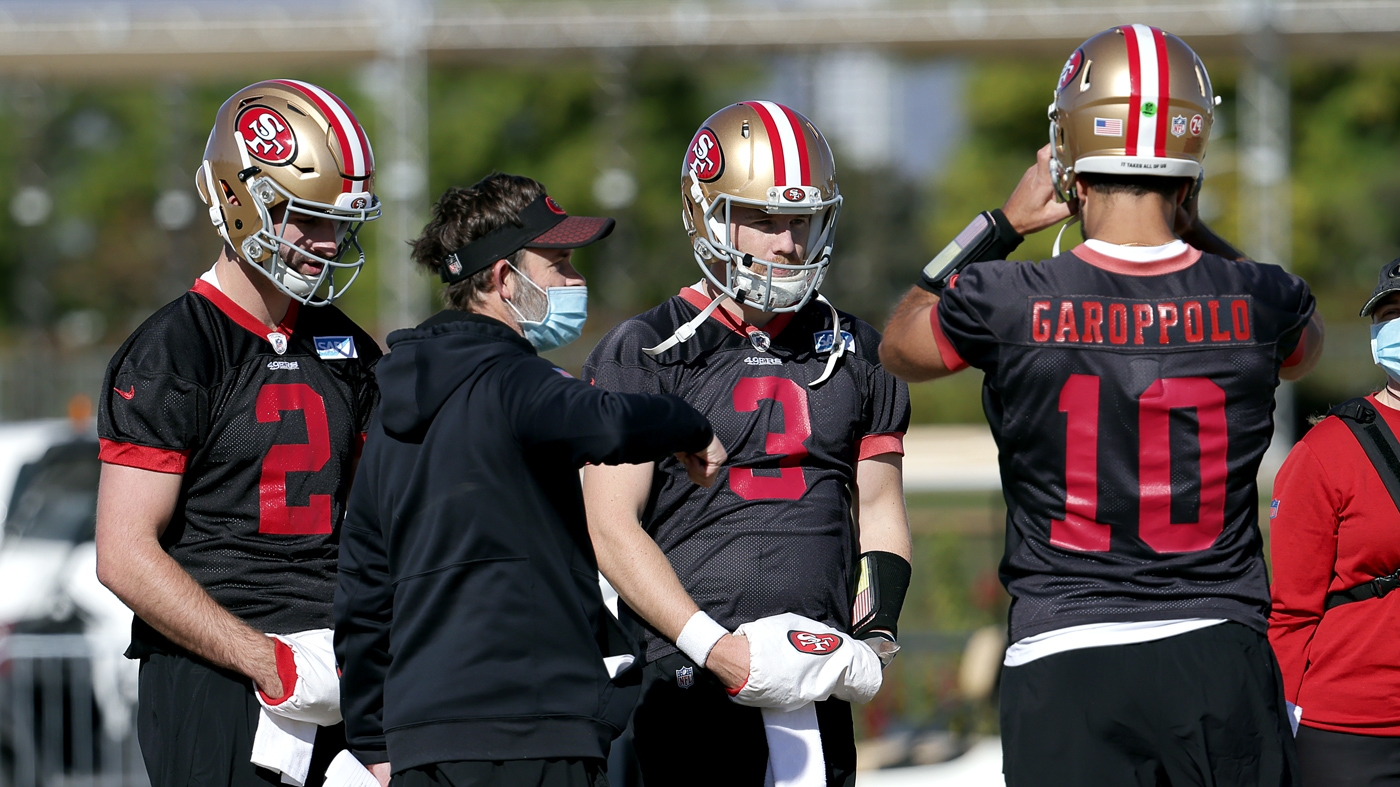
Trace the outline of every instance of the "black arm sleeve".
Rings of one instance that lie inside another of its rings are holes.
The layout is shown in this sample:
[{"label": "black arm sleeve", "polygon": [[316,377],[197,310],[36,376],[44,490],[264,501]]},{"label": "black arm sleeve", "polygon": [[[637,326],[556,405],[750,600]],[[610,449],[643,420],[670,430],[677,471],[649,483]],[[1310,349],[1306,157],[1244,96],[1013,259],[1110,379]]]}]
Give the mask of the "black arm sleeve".
[{"label": "black arm sleeve", "polygon": [[658,461],[678,451],[701,452],[713,438],[708,420],[678,396],[666,394],[625,394],[606,391],[565,376],[543,359],[528,358],[504,371],[503,398],[519,441],[528,446],[567,453],[575,464],[626,464]]},{"label": "black arm sleeve", "polygon": [[[388,761],[383,725],[383,689],[391,661],[389,650],[393,595],[375,491],[377,459],[373,439],[369,440],[352,489],[345,519],[341,529],[337,589],[333,603],[335,656],[341,672],[341,705],[348,747],[363,764]],[[376,418],[369,430],[383,440],[382,430]]]}]

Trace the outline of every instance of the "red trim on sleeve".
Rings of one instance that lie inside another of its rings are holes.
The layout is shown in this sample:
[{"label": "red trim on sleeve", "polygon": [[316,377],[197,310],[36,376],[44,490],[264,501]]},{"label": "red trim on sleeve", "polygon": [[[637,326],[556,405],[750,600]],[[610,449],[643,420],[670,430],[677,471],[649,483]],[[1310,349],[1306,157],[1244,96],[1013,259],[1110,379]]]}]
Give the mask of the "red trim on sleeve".
[{"label": "red trim on sleeve", "polygon": [[941,326],[937,303],[930,311],[930,322],[935,341],[942,361],[947,369],[954,372],[967,368],[968,364],[957,352],[953,345],[944,332]]},{"label": "red trim on sleeve", "polygon": [[281,332],[290,339],[297,319],[300,303],[294,299],[290,301],[287,311],[282,320],[275,328],[267,326],[217,288],[204,279],[197,279],[191,290],[207,299],[230,319],[241,327],[270,342],[266,337],[272,332]]},{"label": "red trim on sleeve", "polygon": [[99,458],[102,462],[158,472],[174,474],[183,474],[186,469],[190,452],[143,446],[100,438]]},{"label": "red trim on sleeve", "polygon": [[725,688],[726,693],[730,696],[733,697],[737,696],[746,687],[749,678],[747,676],[745,680],[738,688]]},{"label": "red trim on sleeve", "polygon": [[1294,350],[1284,361],[1282,365],[1284,368],[1296,366],[1302,362],[1306,353],[1306,347],[1307,329],[1305,328]]},{"label": "red trim on sleeve", "polygon": [[864,460],[878,455],[891,453],[904,456],[903,442],[904,432],[897,433],[869,434],[861,438],[858,450],[858,460]]},{"label": "red trim on sleeve", "polygon": [[298,678],[295,664],[294,651],[280,639],[273,638],[277,670],[282,686],[283,693],[278,699],[270,697],[259,689],[258,693],[268,705],[280,705],[294,694]]}]

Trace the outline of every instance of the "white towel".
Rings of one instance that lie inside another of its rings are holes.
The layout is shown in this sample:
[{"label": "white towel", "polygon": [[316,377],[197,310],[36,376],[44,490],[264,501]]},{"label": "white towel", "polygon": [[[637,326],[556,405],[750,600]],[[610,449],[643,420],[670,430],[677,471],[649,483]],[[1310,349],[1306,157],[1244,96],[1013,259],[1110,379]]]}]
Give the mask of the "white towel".
[{"label": "white towel", "polygon": [[380,787],[378,781],[368,769],[362,764],[348,751],[343,751],[334,758],[328,767],[325,778],[324,787]]},{"label": "white towel", "polygon": [[310,722],[297,721],[274,715],[264,708],[260,711],[260,718],[253,744],[251,758],[253,764],[281,773],[281,782],[296,787],[304,787],[309,770],[318,725]]},{"label": "white towel", "polygon": [[[296,677],[288,695],[272,704],[258,691],[257,695],[262,708],[250,758],[253,764],[281,773],[281,783],[302,787],[307,779],[317,727],[334,725],[340,721],[338,677],[334,659],[332,630],[319,629],[285,635],[269,635],[287,647],[279,649],[279,660],[285,659],[289,651],[292,655]],[[285,664],[279,664],[279,672],[284,672]]]},{"label": "white towel", "polygon": [[826,775],[824,756],[814,703],[809,703],[789,712],[773,708],[762,708],[762,714],[769,751],[769,758],[765,787],[826,787]]}]

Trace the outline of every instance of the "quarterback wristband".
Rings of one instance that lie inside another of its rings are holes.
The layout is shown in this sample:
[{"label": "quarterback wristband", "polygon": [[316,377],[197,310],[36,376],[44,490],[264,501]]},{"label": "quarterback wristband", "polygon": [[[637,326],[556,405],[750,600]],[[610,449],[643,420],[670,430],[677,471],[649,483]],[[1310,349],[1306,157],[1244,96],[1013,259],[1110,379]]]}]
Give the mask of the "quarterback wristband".
[{"label": "quarterback wristband", "polygon": [[704,667],[709,654],[716,643],[724,636],[731,633],[702,611],[698,611],[691,616],[676,640],[677,647],[698,666]]},{"label": "quarterback wristband", "polygon": [[1024,239],[1013,227],[1000,209],[980,213],[941,251],[924,267],[919,283],[920,287],[935,294],[940,294],[954,276],[965,266],[974,262],[1003,259],[1019,246]]}]

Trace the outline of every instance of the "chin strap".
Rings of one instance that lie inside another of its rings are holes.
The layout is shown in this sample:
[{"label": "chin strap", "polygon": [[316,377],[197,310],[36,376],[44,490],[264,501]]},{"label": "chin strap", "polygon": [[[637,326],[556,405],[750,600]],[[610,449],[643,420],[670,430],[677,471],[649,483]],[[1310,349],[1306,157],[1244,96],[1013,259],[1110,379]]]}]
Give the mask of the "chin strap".
[{"label": "chin strap", "polygon": [[819,293],[816,297],[818,301],[827,305],[831,311],[833,323],[833,344],[827,360],[824,372],[819,378],[809,384],[809,388],[814,388],[826,381],[830,378],[840,360],[844,355],[846,347],[845,339],[841,329],[839,314],[834,305]]},{"label": "chin strap", "polygon": [[688,341],[694,336],[699,325],[703,324],[720,304],[725,295],[722,293],[717,296],[695,317],[678,327],[676,331],[667,339],[652,347],[643,349],[644,353],[653,358],[678,345]]},{"label": "chin strap", "polygon": [[1079,221],[1079,214],[1074,214],[1062,225],[1056,236],[1052,249],[1052,257],[1058,257],[1060,254],[1060,240],[1066,230],[1072,225]]}]

